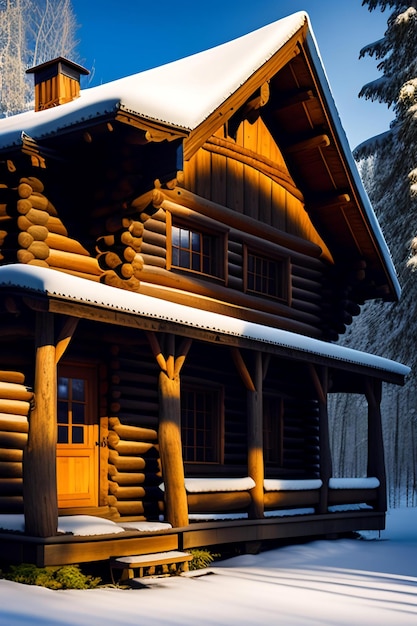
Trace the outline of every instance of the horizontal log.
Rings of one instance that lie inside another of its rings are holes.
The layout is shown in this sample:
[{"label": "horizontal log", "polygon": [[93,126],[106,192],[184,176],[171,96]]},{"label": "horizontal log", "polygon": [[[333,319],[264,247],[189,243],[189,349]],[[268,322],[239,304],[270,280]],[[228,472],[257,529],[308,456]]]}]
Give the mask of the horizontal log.
[{"label": "horizontal log", "polygon": [[45,260],[49,258],[50,252],[49,246],[45,242],[41,241],[33,241],[27,248],[28,252],[32,253],[36,259]]},{"label": "horizontal log", "polygon": [[142,502],[134,501],[118,501],[116,497],[112,495],[109,495],[108,500],[110,506],[115,506],[121,515],[144,515],[144,507]]},{"label": "horizontal log", "polygon": [[141,485],[145,482],[146,478],[145,473],[130,471],[121,472],[117,470],[114,466],[110,464],[108,468],[108,474],[111,480],[119,485],[123,486],[130,485]]},{"label": "horizontal log", "polygon": [[29,427],[28,419],[23,416],[14,416],[2,413],[0,416],[0,431],[11,432],[24,433],[28,433]]},{"label": "horizontal log", "polygon": [[150,429],[134,426],[125,425],[120,422],[119,418],[115,417],[109,417],[109,428],[116,432],[120,438],[129,440],[140,441],[153,441],[157,440],[157,430]]},{"label": "horizontal log", "polygon": [[128,455],[141,455],[149,453],[150,450],[155,449],[155,445],[151,443],[132,441],[128,441],[120,439],[119,435],[114,431],[110,431],[108,437],[108,443],[110,447],[116,450],[121,454]]},{"label": "horizontal log", "polygon": [[23,478],[0,478],[0,496],[6,496],[10,495],[17,496],[21,495],[23,490]]},{"label": "horizontal log", "polygon": [[[138,486],[121,486],[117,483],[113,481],[109,481],[109,493],[115,496],[119,500],[131,500],[143,498],[145,495],[145,488]],[[0,485],[0,494],[1,492],[1,483]]]},{"label": "horizontal log", "polygon": [[0,381],[19,384],[23,384],[25,380],[25,378],[24,374],[20,372],[4,370],[0,370]]},{"label": "horizontal log", "polygon": [[74,270],[93,275],[101,275],[102,271],[99,267],[96,259],[84,255],[52,249],[50,249],[50,253],[46,260],[50,267]]},{"label": "horizontal log", "polygon": [[35,225],[42,226],[46,227],[49,215],[44,211],[39,210],[32,207],[27,213],[23,215],[19,215],[17,222],[18,226],[21,230],[27,230],[31,226]]},{"label": "horizontal log", "polygon": [[30,186],[33,192],[42,193],[44,190],[44,185],[41,180],[36,177],[30,176],[28,177],[24,177],[20,178],[19,183],[24,183]]},{"label": "horizontal log", "polygon": [[59,234],[64,236],[68,236],[68,232],[66,228],[60,219],[60,218],[52,216],[49,216],[47,221],[46,224],[47,227],[49,232],[52,233]]},{"label": "horizontal log", "polygon": [[0,431],[0,446],[2,447],[20,450],[24,449],[27,443],[28,438],[26,433],[7,431]]},{"label": "horizontal log", "polygon": [[23,182],[19,184],[17,188],[18,196],[23,199],[27,199],[33,193],[33,189],[31,185],[26,182]]},{"label": "horizontal log", "polygon": [[314,505],[319,503],[320,494],[319,490],[302,490],[298,491],[290,491],[268,492],[264,494],[264,507],[271,510],[279,508],[292,507],[304,507]]},{"label": "horizontal log", "polygon": [[369,502],[377,499],[378,495],[378,489],[329,489],[328,494],[328,501],[329,505],[346,504],[352,504],[364,502]]},{"label": "horizontal log", "polygon": [[56,209],[54,205],[42,194],[35,192],[28,197],[33,207],[37,209],[46,211],[50,215],[56,217],[58,214]]},{"label": "horizontal log", "polygon": [[158,427],[159,419],[158,415],[144,414],[138,415],[134,413],[120,411],[118,414],[119,418],[123,421],[133,423],[136,421],[140,423],[140,425],[144,427],[154,428]]},{"label": "horizontal log", "polygon": [[145,254],[142,253],[141,257],[142,255],[143,261],[145,266],[154,267],[165,268],[166,266],[166,260],[164,257],[160,256]]},{"label": "horizontal log", "polygon": [[156,386],[156,377],[149,376],[149,386],[145,390],[139,386],[118,385],[112,388],[112,396],[114,399],[118,399],[122,397],[127,397],[135,399],[135,404],[137,401],[141,402],[145,395],[147,399],[154,398],[156,408],[158,405],[158,393],[156,389],[152,388]]},{"label": "horizontal log", "polygon": [[23,512],[23,496],[0,496],[0,512],[7,513],[19,513]]},{"label": "horizontal log", "polygon": [[56,250],[78,254],[86,256],[90,256],[90,254],[86,248],[76,240],[61,234],[57,233],[50,232],[47,237],[45,242],[51,249]]},{"label": "horizontal log", "polygon": [[0,398],[5,399],[10,399],[27,401],[31,401],[34,395],[33,391],[29,390],[27,387],[22,384],[10,382],[6,382],[2,379],[0,374]]},{"label": "horizontal log", "polygon": [[18,415],[23,415],[28,416],[30,409],[30,403],[27,401],[10,399],[6,399],[0,398],[0,413],[4,413]]},{"label": "horizontal log", "polygon": [[7,456],[7,452],[11,453],[14,452],[19,452],[22,456],[22,451],[14,451],[2,450],[0,456],[0,476],[3,478],[11,477],[12,478],[21,478],[23,475],[23,465],[21,461],[13,461],[3,460],[4,457]]},{"label": "horizontal log", "polygon": [[82,272],[65,268],[51,266],[47,265],[52,269],[62,272],[64,274],[68,274],[82,278],[89,281],[98,282],[100,281],[100,276],[89,273]]},{"label": "horizontal log", "polygon": [[141,252],[142,256],[159,257],[166,258],[167,253],[166,246],[163,247],[147,243],[144,241],[141,247]]},{"label": "horizontal log", "polygon": [[[125,455],[121,455],[115,450],[109,449],[109,463],[113,465],[116,471],[123,472],[129,471],[133,472],[137,472],[144,469],[146,465],[146,461],[141,457],[131,456]],[[111,465],[109,465],[109,474],[110,470]]]},{"label": "horizontal log", "polygon": [[111,402],[111,410],[113,414],[118,414],[120,418],[123,411],[129,410],[133,410],[135,415],[135,421],[140,420],[141,418],[141,414],[150,411],[154,411],[158,409],[158,404],[155,398],[155,402],[143,400],[130,400],[126,398],[122,398],[119,402]]},{"label": "horizontal log", "polygon": [[187,494],[187,499],[189,511],[193,513],[201,512],[201,513],[233,511],[244,511],[250,506],[251,500],[251,495],[247,492],[218,492],[212,493]]},{"label": "horizontal log", "polygon": [[166,251],[167,240],[166,233],[162,234],[158,232],[154,232],[151,230],[146,229],[143,238],[143,242],[142,246],[145,244],[155,246],[153,247],[160,248]]},{"label": "horizontal log", "polygon": [[22,248],[29,248],[29,246],[33,243],[34,239],[27,231],[23,231],[18,234],[18,245]]}]

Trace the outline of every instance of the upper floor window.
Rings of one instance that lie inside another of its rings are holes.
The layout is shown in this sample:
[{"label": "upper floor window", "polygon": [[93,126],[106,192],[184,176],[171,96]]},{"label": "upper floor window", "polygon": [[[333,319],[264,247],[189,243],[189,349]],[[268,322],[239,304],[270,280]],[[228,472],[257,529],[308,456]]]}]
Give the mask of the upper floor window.
[{"label": "upper floor window", "polygon": [[222,450],[221,445],[223,425],[223,408],[222,391],[220,387],[207,384],[194,384],[186,383],[182,385],[181,396],[181,425],[184,462],[201,463],[222,463]]},{"label": "upper floor window", "polygon": [[210,277],[223,278],[224,274],[224,237],[220,233],[199,228],[193,225],[178,223],[173,223],[171,229],[171,267],[179,268],[205,275]]},{"label": "upper floor window", "polygon": [[285,301],[288,297],[288,260],[278,257],[269,257],[262,254],[257,251],[245,248],[245,291],[257,295],[266,296]]}]

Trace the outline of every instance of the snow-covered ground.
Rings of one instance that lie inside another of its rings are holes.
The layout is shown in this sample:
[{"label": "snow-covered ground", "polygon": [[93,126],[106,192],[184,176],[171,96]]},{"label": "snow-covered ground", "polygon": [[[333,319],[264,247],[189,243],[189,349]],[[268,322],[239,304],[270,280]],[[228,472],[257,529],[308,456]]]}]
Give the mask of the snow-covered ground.
[{"label": "snow-covered ground", "polygon": [[387,516],[387,529],[381,533],[363,533],[363,539],[322,540],[279,548],[256,555],[244,555],[220,562],[209,568],[178,577],[148,579],[146,588],[127,590],[109,588],[81,591],[56,591],[0,580],[0,626],[38,625],[43,626],[142,626],[224,626],[228,625],[337,626],[341,625],[392,626],[415,625],[417,621],[417,508],[392,509]]}]

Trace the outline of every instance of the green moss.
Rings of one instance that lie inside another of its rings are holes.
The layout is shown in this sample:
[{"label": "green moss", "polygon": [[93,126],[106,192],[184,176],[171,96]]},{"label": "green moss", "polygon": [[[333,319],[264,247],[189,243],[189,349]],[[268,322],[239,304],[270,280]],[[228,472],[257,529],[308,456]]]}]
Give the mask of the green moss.
[{"label": "green moss", "polygon": [[188,551],[193,557],[189,564],[189,570],[195,570],[202,569],[207,567],[220,555],[212,553],[206,549],[193,549]]}]

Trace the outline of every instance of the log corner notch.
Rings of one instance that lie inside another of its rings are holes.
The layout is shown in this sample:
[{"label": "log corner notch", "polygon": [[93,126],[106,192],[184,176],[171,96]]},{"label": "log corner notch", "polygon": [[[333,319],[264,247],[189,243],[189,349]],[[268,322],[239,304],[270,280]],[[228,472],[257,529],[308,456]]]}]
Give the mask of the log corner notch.
[{"label": "log corner notch", "polygon": [[159,396],[160,404],[158,438],[165,494],[166,519],[175,528],[188,526],[188,508],[182,451],[181,430],[180,381],[180,372],[192,343],[192,339],[185,339],[178,349],[177,355],[175,349],[175,335],[167,335],[166,355],[164,356],[158,338],[154,332],[148,332],[147,336],[154,356],[160,368],[159,383]]}]

